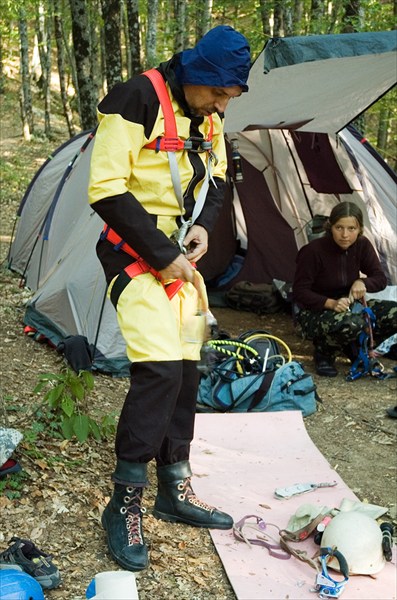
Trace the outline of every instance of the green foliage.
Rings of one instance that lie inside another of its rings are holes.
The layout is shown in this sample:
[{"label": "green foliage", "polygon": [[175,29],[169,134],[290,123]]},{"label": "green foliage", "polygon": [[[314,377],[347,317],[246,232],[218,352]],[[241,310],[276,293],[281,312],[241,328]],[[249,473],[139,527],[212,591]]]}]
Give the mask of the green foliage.
[{"label": "green foliage", "polygon": [[6,160],[0,159],[0,169],[2,176],[2,184],[0,191],[0,195],[1,203],[9,203],[15,198],[19,199],[22,195],[28,184],[30,179],[28,175],[24,173],[22,161],[17,159],[16,164]]},{"label": "green foliage", "polygon": [[78,442],[83,443],[91,436],[98,441],[109,437],[115,432],[115,414],[103,415],[98,420],[88,413],[88,406],[87,397],[94,387],[94,376],[88,371],[81,371],[77,374],[71,368],[65,367],[58,373],[47,373],[39,375],[39,380],[33,392],[38,394],[45,390],[42,404],[35,410],[36,417],[41,422],[45,421],[48,425],[47,429],[56,437],[67,439],[77,438]]},{"label": "green foliage", "polygon": [[[375,103],[369,110],[364,113],[363,126],[360,131],[385,160],[393,170],[397,170],[397,88],[393,88],[382,98]],[[382,138],[381,134],[381,130],[384,134]]]},{"label": "green foliage", "polygon": [[388,1],[379,2],[378,0],[361,0],[361,8],[364,12],[364,26],[362,29],[366,31],[374,31],[391,30],[395,28],[394,2]]},{"label": "green foliage", "polygon": [[28,476],[25,472],[22,471],[15,473],[11,476],[5,477],[0,479],[0,496],[5,496],[9,499],[12,500],[21,498],[23,489],[25,483],[28,478]]}]

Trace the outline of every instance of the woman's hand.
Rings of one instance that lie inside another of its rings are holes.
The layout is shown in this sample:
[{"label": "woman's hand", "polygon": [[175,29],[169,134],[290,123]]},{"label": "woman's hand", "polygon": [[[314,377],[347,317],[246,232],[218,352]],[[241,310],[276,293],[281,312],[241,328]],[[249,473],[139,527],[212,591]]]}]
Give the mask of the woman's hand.
[{"label": "woman's hand", "polygon": [[350,289],[349,296],[350,301],[352,302],[355,300],[359,300],[363,298],[365,298],[366,291],[366,287],[364,283],[361,279],[359,279],[354,281]]},{"label": "woman's hand", "polygon": [[341,298],[336,300],[334,299],[327,299],[324,306],[325,309],[332,310],[338,313],[344,312],[348,311],[350,306],[351,302],[349,298]]}]

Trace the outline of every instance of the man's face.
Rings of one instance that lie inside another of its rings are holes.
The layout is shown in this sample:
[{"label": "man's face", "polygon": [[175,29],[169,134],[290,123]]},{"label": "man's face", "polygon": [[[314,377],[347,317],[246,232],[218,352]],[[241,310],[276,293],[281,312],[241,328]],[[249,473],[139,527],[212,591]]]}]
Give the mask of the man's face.
[{"label": "man's face", "polygon": [[186,100],[192,114],[196,116],[207,116],[216,112],[221,113],[225,112],[228,102],[233,98],[240,96],[242,92],[241,86],[225,87],[215,87],[200,85],[183,85]]}]

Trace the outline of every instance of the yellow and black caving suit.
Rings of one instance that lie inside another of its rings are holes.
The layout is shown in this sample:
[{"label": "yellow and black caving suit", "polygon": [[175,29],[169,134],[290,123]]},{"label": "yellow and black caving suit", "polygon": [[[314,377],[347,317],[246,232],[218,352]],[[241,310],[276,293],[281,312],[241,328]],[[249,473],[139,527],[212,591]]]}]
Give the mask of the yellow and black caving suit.
[{"label": "yellow and black caving suit", "polygon": [[[126,478],[128,482],[128,463],[146,463],[155,458],[159,466],[188,460],[193,433],[199,375],[196,366],[203,337],[203,317],[197,316],[197,292],[192,284],[186,283],[170,302],[162,284],[149,272],[131,279],[119,295],[117,303],[117,319],[127,346],[127,354],[131,362],[131,385],[120,416],[116,438],[116,453],[118,461],[126,467]],[[155,270],[162,270],[177,257],[180,250],[169,238],[180,223],[181,210],[174,190],[167,153],[144,148],[146,144],[164,134],[164,119],[156,92],[146,76],[140,75],[125,83],[116,85],[99,105],[99,123],[92,157],[89,190],[90,203],[105,222]],[[211,231],[222,204],[226,167],[226,156],[221,115],[213,114],[213,150],[219,160],[212,173],[216,186],[211,182],[203,209],[195,223]],[[173,73],[174,58],[158,67],[166,81],[175,114],[178,134],[181,139],[207,136],[209,131],[208,118],[190,116],[183,92],[176,82]],[[206,175],[208,154],[183,150],[176,153],[184,199],[185,220],[191,216],[195,200]],[[102,238],[97,244],[97,253],[105,271],[110,293],[115,281],[125,267],[133,262],[132,257]],[[116,472],[115,482],[126,482]]]}]

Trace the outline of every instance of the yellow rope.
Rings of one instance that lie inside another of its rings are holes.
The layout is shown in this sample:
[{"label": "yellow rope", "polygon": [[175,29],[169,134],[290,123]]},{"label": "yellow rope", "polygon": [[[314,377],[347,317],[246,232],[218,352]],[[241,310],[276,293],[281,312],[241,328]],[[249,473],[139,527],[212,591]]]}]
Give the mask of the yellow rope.
[{"label": "yellow rope", "polygon": [[228,350],[221,346],[233,346],[239,349],[243,349],[247,350],[252,353],[255,357],[259,357],[259,352],[249,344],[235,340],[226,339],[224,340],[209,340],[206,344],[217,350],[231,356],[238,358],[242,358],[242,356],[239,352]]},{"label": "yellow rope", "polygon": [[[241,374],[245,373],[239,361],[243,360],[244,356],[237,351],[240,350],[246,350],[252,353],[255,358],[259,358],[259,352],[254,348],[246,343],[235,340],[227,339],[223,340],[208,340],[207,345],[229,356],[237,359],[236,364],[237,371]],[[227,349],[221,346],[234,346],[239,350],[233,351]]]},{"label": "yellow rope", "polygon": [[248,343],[256,339],[260,339],[262,338],[275,340],[278,343],[284,348],[287,354],[288,359],[287,362],[291,362],[292,360],[292,353],[288,345],[281,339],[271,334],[257,333],[258,334],[253,334],[245,339]]}]

